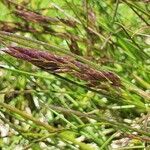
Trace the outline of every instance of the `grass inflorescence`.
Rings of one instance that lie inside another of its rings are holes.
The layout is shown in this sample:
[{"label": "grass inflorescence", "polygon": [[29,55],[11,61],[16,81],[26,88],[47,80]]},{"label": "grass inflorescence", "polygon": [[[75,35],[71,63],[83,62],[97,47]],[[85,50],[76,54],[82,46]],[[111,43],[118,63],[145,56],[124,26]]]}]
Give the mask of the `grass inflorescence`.
[{"label": "grass inflorescence", "polygon": [[[149,1],[107,0],[109,1],[89,0],[66,0],[62,1],[34,0],[29,1],[21,0],[16,1],[10,0],[0,0],[0,7],[2,11],[0,18],[0,44],[1,48],[0,53],[0,112],[0,146],[4,149],[12,148],[30,149],[81,149],[85,150],[102,149],[107,150],[116,149],[145,149],[149,147],[150,139],[149,121],[150,99],[150,57],[149,46],[150,42],[149,29]],[[6,142],[5,138],[9,138]]]}]

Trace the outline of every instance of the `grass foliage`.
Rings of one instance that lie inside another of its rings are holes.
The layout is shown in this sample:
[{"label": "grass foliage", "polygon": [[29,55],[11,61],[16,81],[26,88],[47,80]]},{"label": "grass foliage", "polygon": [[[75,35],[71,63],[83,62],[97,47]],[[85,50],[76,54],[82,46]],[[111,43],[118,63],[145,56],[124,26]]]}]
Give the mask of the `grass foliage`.
[{"label": "grass foliage", "polygon": [[150,37],[150,6],[149,0],[137,0],[133,1],[127,0],[38,0],[0,0],[0,8],[1,12],[0,19],[0,116],[0,147],[4,150],[9,150],[13,149],[25,150],[29,149],[38,150],[44,149],[51,150],[55,149],[82,150],[99,150],[150,149],[150,135]]}]

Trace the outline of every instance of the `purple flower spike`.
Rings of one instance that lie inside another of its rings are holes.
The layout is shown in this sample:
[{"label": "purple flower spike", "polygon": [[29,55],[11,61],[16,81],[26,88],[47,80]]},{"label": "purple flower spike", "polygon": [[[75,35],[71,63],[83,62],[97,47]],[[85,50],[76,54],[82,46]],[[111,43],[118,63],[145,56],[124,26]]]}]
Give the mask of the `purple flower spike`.
[{"label": "purple flower spike", "polygon": [[68,57],[55,55],[51,53],[43,51],[40,51],[32,49],[19,47],[13,46],[8,46],[8,49],[7,49],[3,51],[14,57],[25,60],[33,64],[38,67],[47,71],[51,71],[57,73],[62,73],[66,72],[79,78],[83,80],[87,81],[88,85],[90,85],[98,88],[102,81],[103,82],[108,83],[114,86],[120,86],[121,84],[121,82],[118,76],[113,73],[109,71],[98,71],[94,69],[89,67],[89,66],[78,61],[74,59]]}]

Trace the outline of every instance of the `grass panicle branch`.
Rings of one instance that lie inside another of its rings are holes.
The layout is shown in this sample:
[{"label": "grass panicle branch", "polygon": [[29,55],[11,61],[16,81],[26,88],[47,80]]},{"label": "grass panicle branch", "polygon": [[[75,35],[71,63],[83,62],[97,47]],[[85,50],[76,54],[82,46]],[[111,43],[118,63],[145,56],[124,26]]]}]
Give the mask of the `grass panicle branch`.
[{"label": "grass panicle branch", "polygon": [[38,67],[47,71],[51,71],[55,73],[61,73],[66,72],[79,78],[83,80],[87,81],[90,86],[99,87],[97,86],[101,84],[101,82],[105,82],[109,83],[114,86],[120,86],[121,84],[119,77],[112,73],[113,72],[105,71],[98,71],[91,68],[87,65],[77,61],[71,58],[65,56],[61,56],[55,55],[51,53],[35,50],[27,48],[18,47],[14,46],[9,46],[3,51],[14,57],[22,59],[32,63],[33,64]]}]

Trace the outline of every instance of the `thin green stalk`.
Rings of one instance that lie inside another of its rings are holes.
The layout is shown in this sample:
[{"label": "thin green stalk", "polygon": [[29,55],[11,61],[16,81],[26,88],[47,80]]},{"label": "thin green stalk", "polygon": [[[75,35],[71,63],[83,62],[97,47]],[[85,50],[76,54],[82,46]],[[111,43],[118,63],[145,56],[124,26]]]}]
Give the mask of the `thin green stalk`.
[{"label": "thin green stalk", "polygon": [[150,89],[150,84],[142,79],[142,78],[135,74],[133,74],[134,78],[136,79],[138,83],[142,85],[144,88],[149,89]]},{"label": "thin green stalk", "polygon": [[[36,124],[37,125],[42,127],[51,133],[59,132],[61,131],[65,131],[62,129],[57,129],[51,126],[46,123],[40,121],[34,118],[30,115],[25,112],[21,111],[20,110],[5,103],[1,102],[0,101],[0,106],[8,110],[9,111],[17,114],[28,120],[30,120]],[[82,150],[92,150],[92,148],[86,144],[81,142],[79,142],[70,136],[66,135],[68,136],[66,136],[65,132],[60,132],[58,136],[66,141],[67,140],[68,142],[68,140],[74,143],[75,144],[79,145]]]},{"label": "thin green stalk", "polygon": [[150,24],[145,20],[143,16],[138,13],[138,11],[136,11],[132,6],[130,7],[139,18],[144,22],[145,22],[145,24],[149,26]]},{"label": "thin green stalk", "polygon": [[[24,135],[23,131],[18,128],[19,127],[10,122],[5,118],[0,116],[0,120],[2,120],[5,124],[9,124],[9,126],[19,133],[24,139],[29,139]],[[1,111],[1,110],[0,109],[0,111]]]},{"label": "thin green stalk", "polygon": [[[100,89],[98,90],[91,88],[82,84],[76,82],[72,80],[66,78],[57,74],[53,73],[50,74],[52,74],[59,78],[59,79],[63,79],[61,80],[66,81],[72,84],[83,88],[94,92],[100,94],[101,94],[111,99],[112,98],[113,100],[113,96],[109,95],[111,94],[106,92],[105,91]],[[44,79],[51,80],[51,78],[47,76],[40,75],[29,72],[24,71],[13,68],[8,67],[6,66],[2,66],[1,64],[0,68],[8,70],[14,72],[21,74],[25,76],[32,76]]]},{"label": "thin green stalk", "polygon": [[115,23],[117,24],[121,27],[128,37],[134,44],[139,50],[138,52],[141,52],[138,54],[140,55],[140,53],[143,54],[143,56],[147,57],[148,59],[149,57],[149,55],[143,51],[143,50],[139,45],[130,35],[125,28],[124,25],[123,25],[118,22]]},{"label": "thin green stalk", "polygon": [[128,130],[134,131],[141,134],[148,136],[150,136],[150,133],[148,133],[145,131],[138,129],[133,128],[125,124],[118,122],[108,119],[105,118],[99,115],[98,116],[89,114],[87,113],[83,113],[79,111],[73,111],[75,110],[60,107],[51,105],[50,106],[43,103],[43,105],[47,105],[46,106],[51,108],[52,109],[57,110],[55,111],[59,111],[66,114],[74,114],[78,116],[81,116],[86,118],[90,118],[94,119],[98,121],[102,121],[107,123],[115,127],[120,129],[121,131],[126,132],[123,130],[127,130],[130,131]]},{"label": "thin green stalk", "polygon": [[0,32],[0,38],[3,39],[18,43],[19,44],[32,48],[40,49],[40,48],[42,45],[45,49],[50,50],[58,51],[59,52],[70,56],[77,59],[78,60],[90,66],[91,67],[96,69],[100,71],[104,70],[105,69],[101,66],[97,65],[97,64],[90,61],[80,56],[70,52],[69,50],[63,47],[64,48],[61,48],[57,46],[51,45],[44,42],[29,38],[18,35],[12,33],[1,31]]},{"label": "thin green stalk", "polygon": [[141,149],[141,150],[147,147],[143,146],[127,146],[129,147],[124,147],[113,149],[114,150],[130,150],[137,149],[135,150],[140,149]]},{"label": "thin green stalk", "polygon": [[20,110],[5,103],[1,102],[0,101],[0,106],[1,106],[6,109],[9,110],[9,111],[17,114],[28,120],[30,120],[36,124],[37,125],[41,126],[50,132],[56,132],[59,130],[51,126],[46,123],[40,121],[34,118],[30,115],[25,112],[21,111]]},{"label": "thin green stalk", "polygon": [[150,14],[144,10],[140,7],[131,2],[126,0],[121,0],[123,1],[130,7],[131,6],[135,8],[147,16],[150,17]]},{"label": "thin green stalk", "polygon": [[103,150],[112,140],[113,139],[115,138],[118,133],[117,131],[116,133],[112,134],[103,144],[100,148],[99,150]]},{"label": "thin green stalk", "polygon": [[119,0],[116,0],[116,5],[113,17],[112,21],[112,25],[114,23],[116,18],[117,12],[119,5]]}]

